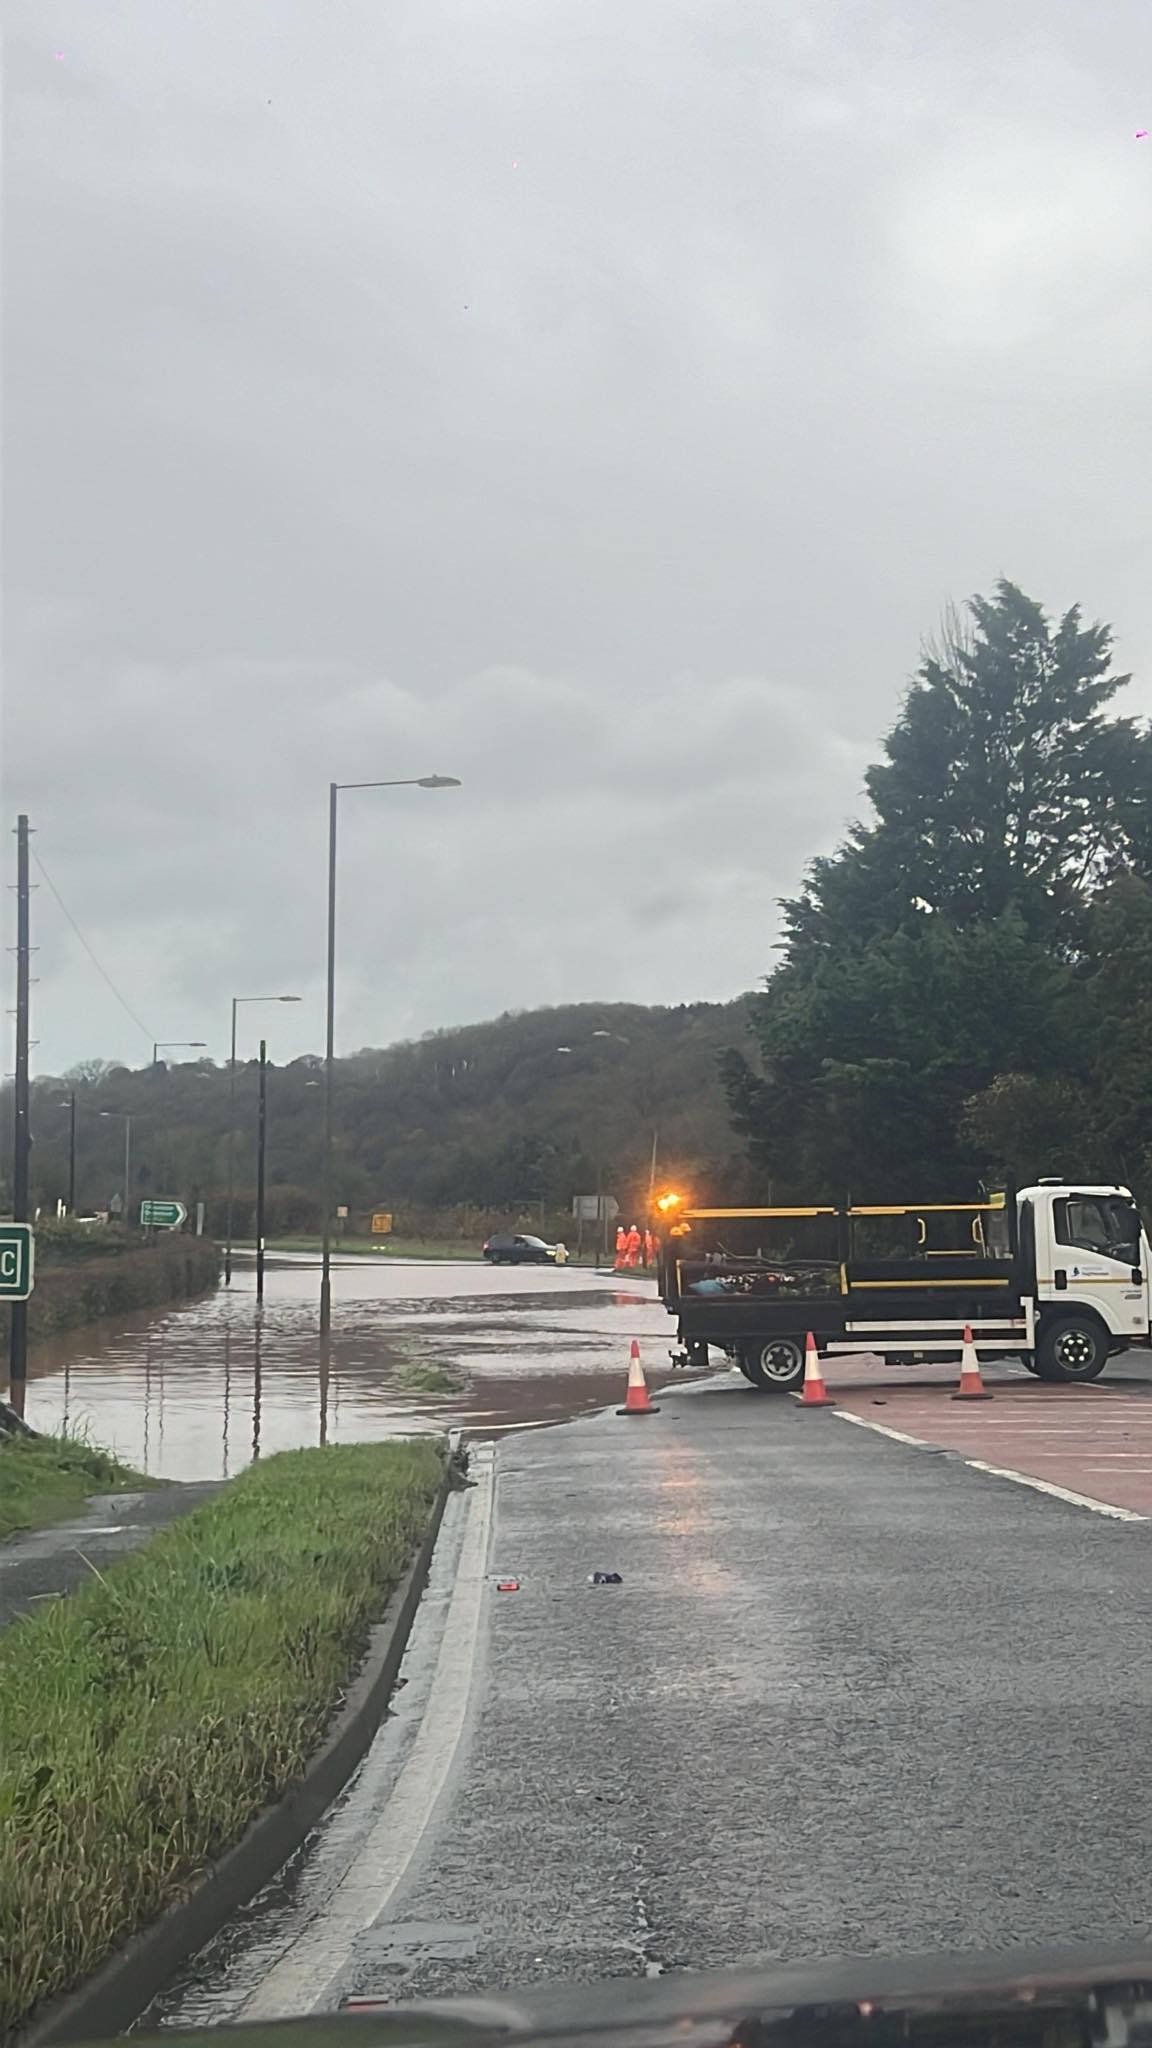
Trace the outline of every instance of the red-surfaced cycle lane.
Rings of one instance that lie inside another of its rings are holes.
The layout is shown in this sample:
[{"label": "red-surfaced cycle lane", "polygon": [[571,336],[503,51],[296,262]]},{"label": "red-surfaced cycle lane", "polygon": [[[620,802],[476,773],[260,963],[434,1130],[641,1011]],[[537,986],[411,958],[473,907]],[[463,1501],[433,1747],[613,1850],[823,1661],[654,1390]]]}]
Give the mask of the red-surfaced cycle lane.
[{"label": "red-surfaced cycle lane", "polygon": [[1134,1352],[1113,1363],[1101,1379],[1090,1384],[1055,1386],[1040,1382],[1013,1363],[983,1367],[984,1380],[993,1400],[969,1404],[952,1400],[957,1369],[937,1366],[887,1370],[878,1360],[837,1359],[825,1361],[825,1376],[838,1410],[860,1424],[914,1443],[955,1452],[974,1464],[1015,1475],[1034,1484],[1083,1497],[1086,1502],[1152,1519],[1152,1353]]}]

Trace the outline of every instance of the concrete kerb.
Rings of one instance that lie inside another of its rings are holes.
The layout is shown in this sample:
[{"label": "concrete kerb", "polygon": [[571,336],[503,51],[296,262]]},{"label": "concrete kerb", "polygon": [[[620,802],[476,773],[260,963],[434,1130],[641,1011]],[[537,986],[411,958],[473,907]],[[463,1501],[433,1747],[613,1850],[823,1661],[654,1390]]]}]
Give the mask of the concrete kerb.
[{"label": "concrete kerb", "polygon": [[51,2048],[51,2044],[103,2040],[128,2030],[184,1963],[221,1930],[231,1915],[264,1887],[322,1817],[365,1754],[386,1712],[424,1588],[449,1491],[463,1480],[464,1460],[453,1442],[422,1545],[370,1637],[364,1661],[325,1740],[303,1774],[278,1803],[258,1816],[238,1843],[201,1874],[190,1893],[126,1943],[87,1982],[46,2006],[17,2038],[16,2048]]}]

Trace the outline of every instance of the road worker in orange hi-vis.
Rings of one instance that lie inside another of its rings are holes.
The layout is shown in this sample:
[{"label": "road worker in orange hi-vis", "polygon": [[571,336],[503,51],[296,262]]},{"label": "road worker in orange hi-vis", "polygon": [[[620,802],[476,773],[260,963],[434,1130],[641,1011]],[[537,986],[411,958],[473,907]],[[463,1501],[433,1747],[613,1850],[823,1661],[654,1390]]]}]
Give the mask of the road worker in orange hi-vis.
[{"label": "road worker in orange hi-vis", "polygon": [[651,1268],[657,1264],[659,1249],[658,1240],[652,1231],[646,1229],[644,1236],[644,1263],[646,1267]]},{"label": "road worker in orange hi-vis", "polygon": [[627,1262],[627,1233],[621,1224],[616,1230],[615,1261],[617,1268],[622,1268]]},{"label": "road worker in orange hi-vis", "polygon": [[635,1268],[639,1263],[642,1245],[641,1233],[634,1222],[627,1233],[625,1261],[628,1267]]}]

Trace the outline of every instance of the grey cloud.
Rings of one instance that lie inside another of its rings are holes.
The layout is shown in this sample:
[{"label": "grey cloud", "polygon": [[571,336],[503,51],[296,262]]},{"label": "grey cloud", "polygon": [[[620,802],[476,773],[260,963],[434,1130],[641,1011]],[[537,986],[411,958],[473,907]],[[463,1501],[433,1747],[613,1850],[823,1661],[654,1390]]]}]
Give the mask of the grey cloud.
[{"label": "grey cloud", "polygon": [[[530,0],[363,0],[203,1],[194,9],[62,0],[11,27],[7,67],[4,765],[7,809],[32,811],[46,863],[100,953],[157,1031],[213,1038],[233,989],[254,979],[300,987],[309,1003],[279,1020],[297,1050],[318,1044],[326,780],[436,769],[465,777],[460,793],[349,800],[342,824],[342,1043],[358,1044],[519,1004],[594,995],[664,1000],[735,993],[771,965],[776,897],[856,810],[864,767],[942,605],[1008,572],[1054,608],[1075,600],[1115,622],[1135,709],[1152,710],[1149,575],[1150,151],[1133,133],[1147,123],[1152,17],[1140,0],[1058,17],[1040,0],[953,8],[920,0]],[[142,1051],[43,897],[37,1056],[56,1067],[84,1052]]]}]

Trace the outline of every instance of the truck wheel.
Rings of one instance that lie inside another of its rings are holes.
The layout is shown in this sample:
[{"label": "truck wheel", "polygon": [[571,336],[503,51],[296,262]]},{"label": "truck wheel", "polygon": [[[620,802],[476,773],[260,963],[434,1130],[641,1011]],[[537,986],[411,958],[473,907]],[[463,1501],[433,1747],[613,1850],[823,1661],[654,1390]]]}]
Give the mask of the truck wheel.
[{"label": "truck wheel", "polygon": [[1052,1319],[1044,1324],[1038,1336],[1035,1369],[1038,1377],[1050,1383],[1086,1382],[1095,1379],[1103,1371],[1108,1355],[1108,1340],[1102,1327],[1091,1316],[1069,1315]]},{"label": "truck wheel", "polygon": [[790,1391],[802,1384],[805,1366],[805,1348],[798,1338],[778,1337],[765,1340],[751,1340],[744,1346],[740,1361],[741,1369],[753,1385],[763,1391]]}]

